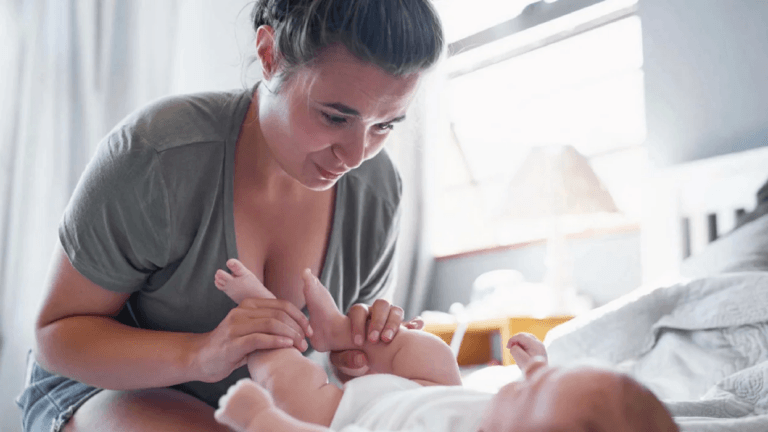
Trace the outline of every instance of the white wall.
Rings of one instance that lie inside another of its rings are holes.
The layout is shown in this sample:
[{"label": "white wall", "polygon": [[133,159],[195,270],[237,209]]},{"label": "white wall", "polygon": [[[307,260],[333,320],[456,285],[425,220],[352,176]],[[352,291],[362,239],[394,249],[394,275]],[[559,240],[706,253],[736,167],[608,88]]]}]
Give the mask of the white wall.
[{"label": "white wall", "polygon": [[768,2],[761,0],[639,0],[639,13],[642,22],[643,36],[649,156],[655,165],[662,166],[768,145],[768,58],[765,54],[768,50]]},{"label": "white wall", "polygon": [[[660,167],[768,145],[768,47],[768,0],[638,0],[643,36],[647,126],[647,145],[652,165]],[[576,285],[594,294],[598,304],[616,297],[641,284],[639,235],[628,234],[609,240],[581,240],[571,243],[575,253],[584,257],[575,261]],[[472,282],[482,272],[500,268],[519,269],[530,281],[540,281],[543,274],[544,247],[539,245],[512,250],[438,261],[433,271],[428,308],[445,311],[453,301],[466,303],[469,299]]]},{"label": "white wall", "polygon": [[[579,238],[571,239],[567,242],[573,261],[575,286],[594,300],[597,305],[603,304],[639,286],[641,282],[640,251],[640,239],[638,230],[604,235],[594,238]],[[467,303],[470,299],[472,285],[476,277],[485,272],[498,269],[513,269],[521,272],[527,282],[541,282],[545,271],[545,246],[543,242],[525,247],[441,260],[436,261],[433,271],[427,308],[431,310],[447,311],[453,302]]]},{"label": "white wall", "polygon": [[241,66],[247,58],[255,54],[253,34],[249,21],[253,0],[218,0],[214,3],[207,0],[181,0],[178,7],[177,38],[172,84],[172,93],[182,93],[240,88],[247,84],[253,84],[258,76],[258,67],[250,68],[251,73],[245,80],[241,73]]}]

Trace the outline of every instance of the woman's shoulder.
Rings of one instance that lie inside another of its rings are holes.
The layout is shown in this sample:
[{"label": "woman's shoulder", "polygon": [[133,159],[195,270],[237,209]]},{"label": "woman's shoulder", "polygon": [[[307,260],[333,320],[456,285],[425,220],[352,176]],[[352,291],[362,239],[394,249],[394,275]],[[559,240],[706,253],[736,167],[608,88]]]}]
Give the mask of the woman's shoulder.
[{"label": "woman's shoulder", "polygon": [[134,111],[122,120],[109,134],[112,139],[134,142],[137,146],[148,147],[160,152],[169,149],[194,143],[223,141],[227,139],[239,111],[244,113],[250,100],[250,91],[240,90],[170,95],[155,100]]},{"label": "woman's shoulder", "polygon": [[347,174],[350,186],[359,193],[381,200],[395,208],[399,205],[402,194],[402,181],[398,170],[385,148],[374,157],[366,161],[357,168]]}]

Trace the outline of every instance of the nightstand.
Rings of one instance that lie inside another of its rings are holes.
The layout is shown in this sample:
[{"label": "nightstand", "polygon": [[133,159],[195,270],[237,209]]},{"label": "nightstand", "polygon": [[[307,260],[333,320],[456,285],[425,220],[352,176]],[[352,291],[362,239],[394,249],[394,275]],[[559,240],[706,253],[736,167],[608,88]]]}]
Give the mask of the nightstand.
[{"label": "nightstand", "polygon": [[[518,332],[527,332],[532,334],[542,341],[549,330],[560,324],[570,320],[573,316],[556,316],[547,318],[518,317],[500,318],[474,321],[469,324],[458,353],[457,360],[460,366],[466,366],[486,364],[495,359],[494,351],[498,351],[500,345],[503,366],[514,364],[514,360],[506,347],[507,339]],[[457,327],[456,323],[445,324],[427,323],[423,330],[436,335],[449,344]]]}]

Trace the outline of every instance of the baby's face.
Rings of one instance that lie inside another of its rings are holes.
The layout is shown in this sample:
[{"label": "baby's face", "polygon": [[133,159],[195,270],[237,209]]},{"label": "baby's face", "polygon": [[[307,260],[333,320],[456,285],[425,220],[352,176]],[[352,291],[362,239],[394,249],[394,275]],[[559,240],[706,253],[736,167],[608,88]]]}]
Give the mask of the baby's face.
[{"label": "baby's face", "polygon": [[543,361],[535,361],[526,372],[524,381],[510,383],[501,389],[493,398],[478,432],[539,432],[604,430],[619,431],[632,430],[622,415],[623,398],[621,398],[622,380],[619,374],[609,371],[585,367],[577,368],[561,368],[547,366]]}]

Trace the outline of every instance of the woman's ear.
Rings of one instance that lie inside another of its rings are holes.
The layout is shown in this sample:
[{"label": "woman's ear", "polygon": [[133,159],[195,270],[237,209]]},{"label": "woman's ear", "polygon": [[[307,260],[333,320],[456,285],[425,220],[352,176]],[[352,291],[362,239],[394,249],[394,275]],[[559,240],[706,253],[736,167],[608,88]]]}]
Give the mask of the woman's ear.
[{"label": "woman's ear", "polygon": [[274,30],[271,26],[263,25],[257,29],[256,36],[256,51],[262,70],[263,79],[268,81],[275,76],[278,68],[278,61],[275,44]]}]

